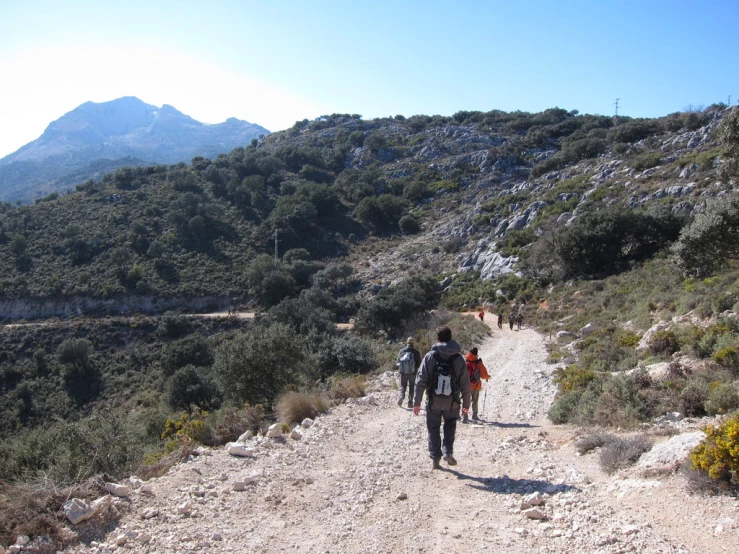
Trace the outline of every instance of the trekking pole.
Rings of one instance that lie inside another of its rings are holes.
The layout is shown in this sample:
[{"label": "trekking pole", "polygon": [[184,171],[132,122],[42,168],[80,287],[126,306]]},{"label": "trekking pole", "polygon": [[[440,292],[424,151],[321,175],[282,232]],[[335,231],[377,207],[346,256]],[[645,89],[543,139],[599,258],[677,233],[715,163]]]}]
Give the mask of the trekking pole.
[{"label": "trekking pole", "polygon": [[483,402],[482,412],[484,415],[485,411],[485,407],[487,391],[487,386],[485,386],[485,390]]}]

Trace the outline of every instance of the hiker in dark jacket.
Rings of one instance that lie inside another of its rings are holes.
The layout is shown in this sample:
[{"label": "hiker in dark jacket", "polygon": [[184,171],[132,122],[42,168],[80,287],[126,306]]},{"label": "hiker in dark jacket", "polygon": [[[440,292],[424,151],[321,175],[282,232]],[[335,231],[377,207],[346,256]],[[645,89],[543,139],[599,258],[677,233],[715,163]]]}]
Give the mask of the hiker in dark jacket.
[{"label": "hiker in dark jacket", "polygon": [[[400,382],[399,385],[399,390],[398,407],[402,406],[405,397],[406,387],[408,391],[408,399],[407,404],[408,408],[413,408],[414,385],[418,368],[423,360],[420,351],[413,346],[415,342],[413,337],[409,337],[406,342],[406,347],[401,350],[398,356],[398,360],[396,364],[398,366]],[[401,358],[405,352],[410,352],[413,356],[413,373],[404,373],[401,366]]]},{"label": "hiker in dark jacket", "polygon": [[[437,342],[425,356],[415,381],[414,415],[418,415],[424,392],[427,392],[426,415],[429,454],[432,459],[432,469],[439,469],[442,456],[450,467],[457,463],[453,456],[453,447],[457,422],[460,417],[460,406],[464,415],[468,413],[470,402],[470,382],[465,360],[461,353],[461,347],[457,342],[452,340],[452,331],[447,327],[440,327],[437,331]],[[440,383],[437,369],[440,363],[451,362],[451,395],[437,393]],[[443,443],[440,434],[442,419],[444,424]]]},{"label": "hiker in dark jacket", "polygon": [[498,328],[502,329],[503,323],[503,315],[501,310],[501,313],[498,314],[497,323]]},{"label": "hiker in dark jacket", "polygon": [[513,330],[516,317],[514,313],[512,312],[511,312],[508,318],[509,326],[510,326],[510,330]]}]

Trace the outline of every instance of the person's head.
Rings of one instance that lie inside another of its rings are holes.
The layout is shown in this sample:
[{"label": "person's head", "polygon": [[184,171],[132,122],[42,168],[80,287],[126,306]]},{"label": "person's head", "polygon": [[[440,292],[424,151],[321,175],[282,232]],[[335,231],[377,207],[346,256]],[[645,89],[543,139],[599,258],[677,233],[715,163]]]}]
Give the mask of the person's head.
[{"label": "person's head", "polygon": [[450,328],[446,326],[441,327],[437,328],[436,333],[438,342],[444,342],[442,343],[448,342],[452,340],[452,332]]},{"label": "person's head", "polygon": [[415,342],[413,338],[414,337],[408,337],[406,343],[408,346],[412,346],[416,343]]},{"label": "person's head", "polygon": [[473,347],[470,349],[470,353],[476,356],[478,355],[478,349],[477,347]]}]

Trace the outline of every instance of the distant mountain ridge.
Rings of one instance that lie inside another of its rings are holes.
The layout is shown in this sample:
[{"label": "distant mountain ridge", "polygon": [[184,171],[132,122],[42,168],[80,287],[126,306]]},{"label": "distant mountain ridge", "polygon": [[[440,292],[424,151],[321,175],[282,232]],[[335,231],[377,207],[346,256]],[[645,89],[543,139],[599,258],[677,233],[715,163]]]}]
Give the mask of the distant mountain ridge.
[{"label": "distant mountain ridge", "polygon": [[108,102],[98,103],[86,102],[50,124],[40,137],[0,160],[0,200],[31,200],[35,197],[68,188],[71,175],[79,182],[99,175],[99,168],[103,165],[109,171],[126,165],[169,164],[190,160],[194,156],[213,158],[238,146],[245,146],[253,139],[270,133],[264,127],[234,118],[218,124],[204,124],[165,104],[161,108],[147,104],[135,97],[124,97]]}]

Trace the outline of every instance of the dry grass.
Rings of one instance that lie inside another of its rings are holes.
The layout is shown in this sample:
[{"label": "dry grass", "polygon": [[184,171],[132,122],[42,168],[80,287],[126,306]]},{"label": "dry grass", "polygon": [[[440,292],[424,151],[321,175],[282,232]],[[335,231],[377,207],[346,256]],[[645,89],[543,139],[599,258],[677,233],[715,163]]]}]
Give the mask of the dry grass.
[{"label": "dry grass", "polygon": [[365,395],[366,387],[366,379],[362,376],[353,376],[337,379],[332,385],[329,392],[330,399],[340,402],[349,398],[357,398]]},{"label": "dry grass", "polygon": [[593,431],[577,439],[574,444],[575,448],[580,455],[585,454],[597,448],[602,447],[610,443],[616,438],[614,435],[601,431]]},{"label": "dry grass", "polygon": [[235,410],[226,408],[216,426],[215,433],[216,439],[218,444],[223,444],[234,441],[245,432],[249,429],[253,434],[257,434],[261,429],[265,414],[264,406],[260,405],[253,406],[246,404],[241,410]]},{"label": "dry grass", "polygon": [[685,479],[686,487],[690,493],[695,494],[709,495],[730,494],[737,492],[737,488],[724,481],[713,479],[704,471],[695,468],[691,460],[687,459],[679,466],[679,472]]},{"label": "dry grass", "polygon": [[653,444],[653,440],[648,436],[643,434],[625,438],[615,437],[602,448],[600,456],[600,463],[603,470],[610,474],[618,470],[632,465],[640,458],[642,454],[650,450]]},{"label": "dry grass", "polygon": [[306,418],[314,419],[318,414],[328,411],[328,405],[324,398],[318,394],[307,394],[296,392],[288,392],[281,396],[277,403],[276,410],[278,416],[278,420],[290,424],[302,422]]},{"label": "dry grass", "polygon": [[179,447],[161,457],[154,459],[148,463],[145,462],[140,465],[137,471],[137,475],[145,480],[155,477],[160,477],[166,474],[170,468],[184,461],[192,453],[195,448],[191,440],[184,440]]},{"label": "dry grass", "polygon": [[72,487],[58,488],[50,481],[42,478],[32,483],[16,484],[0,484],[0,544],[10,545],[15,543],[17,536],[22,535],[36,537],[44,535],[49,537],[49,541],[44,544],[39,551],[54,552],[77,540],[77,535],[68,531],[63,524],[59,515],[62,505],[71,498],[78,498],[92,500],[104,494],[104,477],[98,476]]}]

